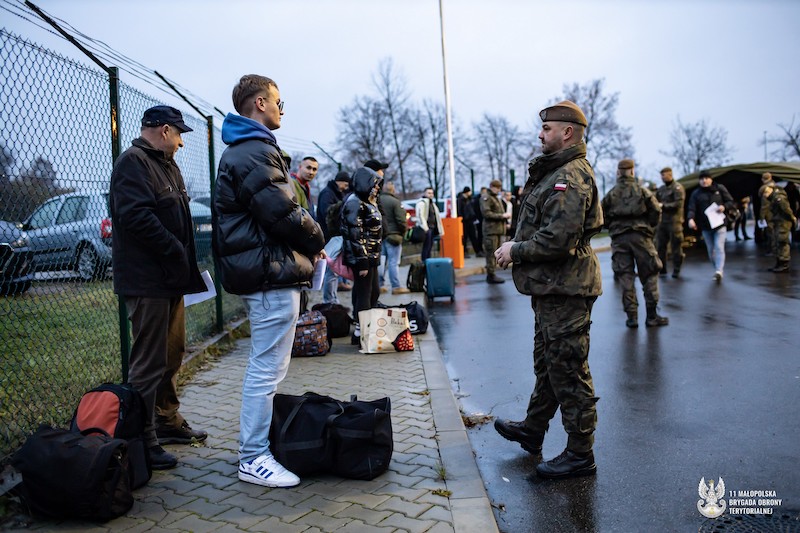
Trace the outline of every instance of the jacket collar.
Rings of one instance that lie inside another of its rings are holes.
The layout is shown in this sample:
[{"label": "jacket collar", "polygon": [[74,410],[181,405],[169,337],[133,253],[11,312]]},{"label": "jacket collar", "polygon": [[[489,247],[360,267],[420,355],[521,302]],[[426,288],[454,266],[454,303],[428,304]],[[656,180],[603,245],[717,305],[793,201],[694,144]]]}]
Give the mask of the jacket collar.
[{"label": "jacket collar", "polygon": [[145,151],[149,156],[164,162],[169,162],[173,161],[173,158],[167,156],[167,154],[161,150],[159,150],[152,146],[147,140],[142,137],[133,140],[132,145],[137,147]]},{"label": "jacket collar", "polygon": [[579,143],[554,153],[540,156],[532,160],[529,165],[529,177],[536,183],[547,174],[573,160],[586,157],[586,145],[584,141],[579,142]]}]

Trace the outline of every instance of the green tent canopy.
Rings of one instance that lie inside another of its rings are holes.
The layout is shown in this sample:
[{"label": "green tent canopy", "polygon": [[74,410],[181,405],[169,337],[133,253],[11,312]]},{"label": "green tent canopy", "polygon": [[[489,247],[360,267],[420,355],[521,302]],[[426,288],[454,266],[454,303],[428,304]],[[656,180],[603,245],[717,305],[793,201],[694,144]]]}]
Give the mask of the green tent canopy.
[{"label": "green tent canopy", "polygon": [[[760,162],[759,163],[741,164],[708,169],[716,183],[720,183],[726,187],[734,199],[738,200],[746,196],[751,196],[755,199],[762,184],[761,175],[765,172],[770,172],[775,182],[785,181],[800,184],[800,162],[780,162],[776,163]],[[678,181],[687,190],[687,197],[698,184],[699,171],[682,177]]]}]

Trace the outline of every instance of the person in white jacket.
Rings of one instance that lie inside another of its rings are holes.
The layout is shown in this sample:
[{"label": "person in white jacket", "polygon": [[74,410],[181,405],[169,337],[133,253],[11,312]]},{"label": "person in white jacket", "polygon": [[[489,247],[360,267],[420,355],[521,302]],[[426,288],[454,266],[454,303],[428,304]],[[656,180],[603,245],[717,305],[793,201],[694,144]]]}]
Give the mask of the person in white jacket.
[{"label": "person in white jacket", "polygon": [[438,236],[440,237],[444,235],[444,230],[441,219],[441,215],[437,205],[434,199],[434,190],[429,187],[424,190],[422,197],[415,207],[416,215],[418,220],[417,224],[426,231],[426,235],[421,254],[422,262],[430,257],[434,240]]}]

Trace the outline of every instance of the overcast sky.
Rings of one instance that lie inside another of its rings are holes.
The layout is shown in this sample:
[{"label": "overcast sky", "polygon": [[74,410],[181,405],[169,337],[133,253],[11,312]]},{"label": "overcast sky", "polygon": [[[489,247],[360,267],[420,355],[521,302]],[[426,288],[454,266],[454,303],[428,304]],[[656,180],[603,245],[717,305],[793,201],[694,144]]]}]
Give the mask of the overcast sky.
[{"label": "overcast sky", "polygon": [[[763,161],[764,149],[758,143],[766,131],[777,134],[777,124],[800,119],[800,31],[800,0],[676,0],[622,1],[444,0],[447,58],[454,115],[466,126],[487,113],[503,115],[521,128],[534,130],[538,111],[567,84],[605,78],[607,92],[620,92],[619,124],[632,127],[635,156],[644,177],[657,177],[657,169],[675,163],[659,152],[670,149],[669,135],[679,114],[684,123],[705,119],[728,130],[734,162]],[[227,112],[232,110],[230,91],[242,73],[260,73],[276,80],[286,104],[282,128],[277,133],[279,142],[294,151],[303,151],[313,141],[332,148],[338,110],[358,95],[372,92],[372,77],[381,59],[389,56],[406,77],[414,99],[444,99],[438,0],[190,0],[103,1],[99,0],[33,0],[46,11],[173,80]],[[82,57],[72,46],[1,10],[4,27],[72,57]],[[135,85],[139,82],[123,73],[122,80]]]}]

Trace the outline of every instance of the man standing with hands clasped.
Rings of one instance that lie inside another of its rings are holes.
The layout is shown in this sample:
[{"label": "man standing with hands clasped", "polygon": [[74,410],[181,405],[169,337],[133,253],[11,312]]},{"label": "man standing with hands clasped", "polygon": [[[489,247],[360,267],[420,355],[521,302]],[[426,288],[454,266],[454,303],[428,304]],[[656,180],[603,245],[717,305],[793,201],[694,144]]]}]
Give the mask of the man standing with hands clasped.
[{"label": "man standing with hands clasped", "polygon": [[228,293],[240,295],[247,309],[251,332],[251,347],[243,384],[241,409],[238,476],[241,481],[269,487],[292,487],[301,481],[273,457],[269,447],[269,433],[273,411],[273,402],[277,387],[287,374],[300,306],[301,287],[310,287],[316,261],[324,259],[324,237],[321,229],[309,212],[298,203],[289,172],[272,131],[280,128],[284,105],[275,81],[260,75],[244,75],[233,89],[233,104],[238,114],[227,114],[222,127],[222,140],[228,145],[220,159],[213,205],[214,225],[213,248],[221,283]]},{"label": "man standing with hands clasped", "polygon": [[592,450],[597,419],[595,405],[597,401],[588,364],[589,332],[593,304],[602,291],[599,262],[590,245],[590,239],[601,230],[603,219],[593,171],[586,158],[586,145],[582,138],[588,121],[581,109],[573,102],[563,101],[541,111],[542,128],[539,135],[543,155],[531,161],[522,197],[517,229],[514,240],[502,244],[495,253],[499,267],[513,266],[513,279],[518,292],[530,295],[535,316],[533,357],[536,381],[524,421],[496,419],[495,428],[504,438],[517,442],[537,460],[541,462],[542,443],[550,421],[560,407],[568,439],[566,449],[554,459],[538,464],[536,470],[540,477],[555,479],[596,474],[596,467]]}]

